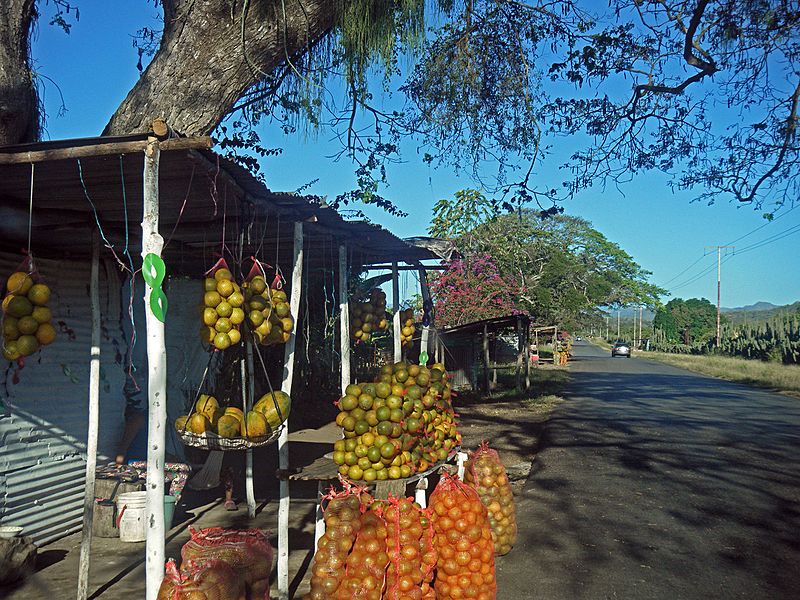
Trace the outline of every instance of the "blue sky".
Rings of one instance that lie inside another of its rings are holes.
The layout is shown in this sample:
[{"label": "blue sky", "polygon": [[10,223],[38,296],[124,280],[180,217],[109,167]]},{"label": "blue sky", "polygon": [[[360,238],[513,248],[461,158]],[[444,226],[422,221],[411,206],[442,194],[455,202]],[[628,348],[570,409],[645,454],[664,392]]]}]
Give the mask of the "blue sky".
[{"label": "blue sky", "polygon": [[[640,265],[653,272],[652,282],[673,290],[673,296],[716,298],[716,255],[703,247],[729,244],[766,223],[759,212],[723,200],[712,206],[692,202],[690,193],[671,193],[664,175],[647,174],[620,188],[588,189],[564,204],[565,212],[588,219],[600,231],[631,254]],[[44,78],[44,102],[48,112],[46,138],[54,139],[97,135],[137,78],[137,55],[131,37],[142,26],[157,27],[158,9],[151,0],[108,1],[86,0],[80,1],[80,18],[69,35],[48,24],[54,7],[46,4],[32,49],[37,71]],[[800,233],[789,228],[800,224],[800,210],[784,211],[786,215],[735,243],[739,251],[788,230],[784,238],[727,258],[723,266],[723,306],[740,306],[760,301],[784,304],[800,300],[800,268],[796,248]],[[262,133],[266,145],[285,149],[281,156],[266,159],[264,169],[269,186],[275,190],[294,190],[313,179],[319,179],[310,192],[333,197],[354,187],[353,166],[345,160],[334,162],[328,158],[338,147],[323,130],[317,137],[300,135],[289,137],[269,128]],[[369,206],[363,209],[370,218],[401,236],[423,235],[431,217],[431,207],[439,198],[452,197],[455,191],[476,185],[468,176],[425,165],[409,144],[402,156],[406,162],[388,167],[389,187],[383,192],[411,216],[397,219]],[[59,117],[60,96],[55,84],[60,88],[68,112]],[[569,140],[556,140],[558,153],[569,147]],[[552,181],[546,185],[559,185],[558,172],[551,168]],[[696,261],[684,274],[675,277]]]}]

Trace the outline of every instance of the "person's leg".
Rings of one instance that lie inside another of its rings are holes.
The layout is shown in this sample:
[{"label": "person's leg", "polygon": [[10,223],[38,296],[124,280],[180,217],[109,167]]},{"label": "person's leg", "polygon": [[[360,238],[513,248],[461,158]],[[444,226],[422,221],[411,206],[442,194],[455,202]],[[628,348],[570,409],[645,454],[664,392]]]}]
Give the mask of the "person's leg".
[{"label": "person's leg", "polygon": [[141,410],[133,409],[128,409],[125,415],[125,428],[117,450],[117,454],[115,462],[119,465],[124,464],[127,452],[132,442],[145,424],[145,415]]},{"label": "person's leg", "polygon": [[232,467],[226,466],[221,473],[221,479],[224,487],[225,497],[224,505],[226,510],[233,511],[239,509],[236,503],[233,499],[233,487],[234,477]]}]

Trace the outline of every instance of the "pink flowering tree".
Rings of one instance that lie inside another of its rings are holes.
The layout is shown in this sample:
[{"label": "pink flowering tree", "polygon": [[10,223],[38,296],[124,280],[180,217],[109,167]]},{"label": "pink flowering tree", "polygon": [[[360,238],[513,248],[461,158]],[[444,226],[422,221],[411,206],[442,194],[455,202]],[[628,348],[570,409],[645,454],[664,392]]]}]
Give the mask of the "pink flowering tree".
[{"label": "pink flowering tree", "polygon": [[434,276],[431,285],[431,291],[436,309],[436,324],[440,327],[451,327],[471,322],[513,314],[517,312],[514,298],[519,296],[518,284],[503,277],[490,255],[481,253],[471,255],[463,259],[454,260],[446,265],[447,269]]}]

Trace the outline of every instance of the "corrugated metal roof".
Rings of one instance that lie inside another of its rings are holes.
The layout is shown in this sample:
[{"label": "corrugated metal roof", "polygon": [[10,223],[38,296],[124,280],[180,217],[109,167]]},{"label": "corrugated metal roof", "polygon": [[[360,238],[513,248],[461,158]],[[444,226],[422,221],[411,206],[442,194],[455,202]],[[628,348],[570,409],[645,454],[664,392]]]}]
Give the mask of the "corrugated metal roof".
[{"label": "corrugated metal roof", "polygon": [[[224,230],[229,246],[239,236],[239,223],[257,219],[265,221],[253,246],[280,249],[279,262],[290,263],[292,233],[289,222],[307,221],[308,242],[334,237],[353,246],[355,261],[371,264],[391,259],[407,261],[438,258],[425,248],[410,245],[379,226],[370,223],[345,221],[336,211],[321,203],[316,197],[273,192],[243,167],[211,151],[162,151],[159,175],[160,201],[160,229],[163,236],[174,241],[164,254],[168,262],[186,261],[186,272],[191,274],[198,257],[205,258],[221,245]],[[109,241],[119,247],[124,247],[126,220],[132,253],[139,254],[141,232],[137,224],[141,220],[143,152],[122,155],[101,155],[36,163],[34,170],[34,232],[47,232],[49,245],[38,252],[43,255],[68,253],[85,257],[91,252],[86,242],[95,222],[95,213]],[[0,245],[14,252],[25,240],[30,192],[31,164],[5,164],[0,169]],[[117,142],[117,138],[87,138],[1,147],[0,153],[47,150]]]}]

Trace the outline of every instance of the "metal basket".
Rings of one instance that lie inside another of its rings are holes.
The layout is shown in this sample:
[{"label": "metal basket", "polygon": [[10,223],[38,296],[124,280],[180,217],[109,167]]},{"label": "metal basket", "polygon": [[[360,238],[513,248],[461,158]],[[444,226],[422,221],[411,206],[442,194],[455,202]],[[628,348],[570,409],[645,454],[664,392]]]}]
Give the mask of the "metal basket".
[{"label": "metal basket", "polygon": [[267,445],[277,440],[285,425],[281,424],[278,428],[271,432],[269,435],[246,439],[242,438],[228,438],[222,437],[213,432],[206,432],[199,434],[187,431],[177,431],[185,445],[206,450],[227,451],[240,451]]}]

